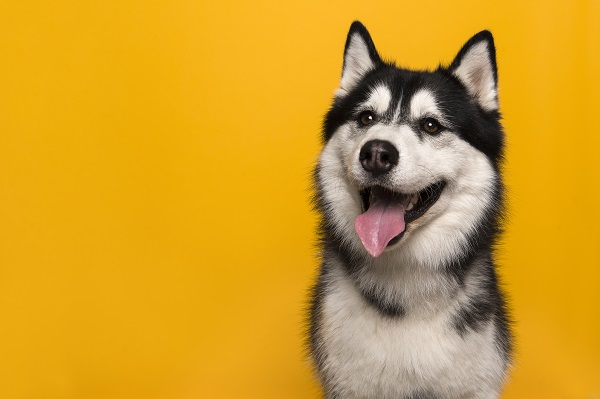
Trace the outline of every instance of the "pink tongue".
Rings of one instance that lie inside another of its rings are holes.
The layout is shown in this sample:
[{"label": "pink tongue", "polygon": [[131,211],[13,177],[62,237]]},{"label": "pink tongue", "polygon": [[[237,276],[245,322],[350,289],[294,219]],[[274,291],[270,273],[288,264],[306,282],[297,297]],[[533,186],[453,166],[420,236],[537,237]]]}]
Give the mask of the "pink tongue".
[{"label": "pink tongue", "polygon": [[365,248],[373,257],[377,257],[381,255],[391,240],[404,231],[405,227],[404,217],[406,207],[409,201],[409,197],[402,197],[387,195],[374,200],[367,211],[360,215],[355,220],[355,229],[359,236]]}]

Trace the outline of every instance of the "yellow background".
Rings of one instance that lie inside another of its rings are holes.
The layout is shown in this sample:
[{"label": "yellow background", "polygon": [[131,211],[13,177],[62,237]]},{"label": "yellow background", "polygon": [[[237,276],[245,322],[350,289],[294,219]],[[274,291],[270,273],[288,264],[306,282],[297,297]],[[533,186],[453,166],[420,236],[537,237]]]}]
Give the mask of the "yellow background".
[{"label": "yellow background", "polygon": [[508,140],[506,178],[510,191],[510,219],[500,253],[502,277],[512,302],[518,351],[505,398],[600,398],[600,239],[599,180],[600,116],[600,0],[525,1],[296,1],[12,1],[0,1],[0,398],[175,398],[318,398],[318,391],[302,353],[302,326],[306,292],[315,274],[315,215],[309,210],[310,171],[319,149],[320,122],[339,80],[345,36],[352,20],[360,19],[369,29],[381,54],[406,66],[422,68],[448,63],[468,37],[485,27],[493,31],[497,44],[501,103]]}]

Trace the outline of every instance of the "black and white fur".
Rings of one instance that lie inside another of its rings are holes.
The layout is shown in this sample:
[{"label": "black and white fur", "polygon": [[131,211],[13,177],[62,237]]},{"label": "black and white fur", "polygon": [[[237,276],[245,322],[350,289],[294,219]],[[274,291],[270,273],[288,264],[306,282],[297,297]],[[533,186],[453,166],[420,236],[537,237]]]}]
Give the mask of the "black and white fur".
[{"label": "black and white fur", "polygon": [[[320,231],[322,263],[310,305],[309,348],[326,397],[330,399],[378,398],[387,399],[498,398],[510,361],[511,341],[505,300],[499,287],[494,262],[493,247],[501,228],[503,189],[500,172],[503,150],[503,135],[498,108],[495,49],[491,33],[483,30],[466,43],[450,66],[430,71],[406,70],[381,60],[369,34],[361,23],[355,21],[350,28],[345,48],[341,83],[324,123],[324,146],[315,171],[316,205],[322,216]],[[405,232],[377,258],[368,255],[354,229],[354,219],[365,210],[360,190],[377,185],[396,192],[411,194],[420,192],[436,182],[444,184],[438,199],[421,216],[407,224]],[[398,164],[382,176],[374,176],[363,168],[359,160],[359,151],[370,139],[390,142],[399,152]],[[432,119],[442,128],[432,135],[422,129],[423,122]],[[374,115],[374,122],[364,127],[358,120],[367,111]]]}]

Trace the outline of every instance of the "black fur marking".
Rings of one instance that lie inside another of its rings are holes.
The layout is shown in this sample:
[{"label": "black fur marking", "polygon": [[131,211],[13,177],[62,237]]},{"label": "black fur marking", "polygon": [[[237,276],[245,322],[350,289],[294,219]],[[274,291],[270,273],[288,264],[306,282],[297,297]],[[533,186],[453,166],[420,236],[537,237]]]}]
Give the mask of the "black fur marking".
[{"label": "black fur marking", "polygon": [[385,317],[396,318],[403,317],[406,313],[405,309],[401,305],[389,303],[382,300],[383,296],[380,292],[379,294],[376,289],[367,290],[363,290],[359,289],[362,296],[371,306],[377,310],[379,314]]},{"label": "black fur marking", "polygon": [[496,332],[496,341],[498,345],[498,350],[503,354],[505,358],[508,358],[511,351],[511,341],[509,331],[510,322],[505,299],[500,289],[498,280],[495,269],[492,264],[492,260],[489,258],[481,261],[485,262],[485,267],[479,267],[479,272],[483,273],[483,282],[479,286],[480,291],[478,294],[468,298],[467,302],[463,304],[453,317],[453,326],[460,335],[464,336],[473,331],[477,332],[489,322],[494,321]]},{"label": "black fur marking", "polygon": [[491,264],[487,260],[483,262],[488,263],[485,268],[480,269],[485,272],[482,285],[480,284],[481,293],[468,299],[457,312],[454,316],[453,325],[462,337],[470,330],[475,331],[479,331],[482,326],[493,317],[494,313],[498,307],[500,300],[498,294],[496,278],[493,268],[490,268]]},{"label": "black fur marking", "polygon": [[495,335],[498,350],[502,353],[507,361],[511,361],[511,355],[513,351],[513,341],[510,329],[513,323],[508,310],[507,301],[502,290],[498,290],[499,297],[500,299],[498,303],[499,307],[495,315],[496,327]]}]

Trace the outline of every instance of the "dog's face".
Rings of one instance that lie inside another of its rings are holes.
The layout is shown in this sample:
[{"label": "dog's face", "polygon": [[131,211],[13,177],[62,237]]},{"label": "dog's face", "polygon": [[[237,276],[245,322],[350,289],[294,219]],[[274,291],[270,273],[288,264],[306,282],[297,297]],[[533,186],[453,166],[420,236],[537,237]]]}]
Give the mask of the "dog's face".
[{"label": "dog's face", "polygon": [[497,93],[497,77],[493,39],[488,31],[481,32],[468,41],[450,66],[431,72],[400,69],[381,60],[366,29],[359,23],[353,23],[346,44],[341,82],[332,107],[326,117],[324,127],[325,144],[317,170],[320,201],[329,229],[352,247],[353,251],[365,251],[373,257],[396,252],[432,264],[457,255],[468,242],[469,236],[497,199],[498,164],[502,155],[503,138],[499,120]]}]

